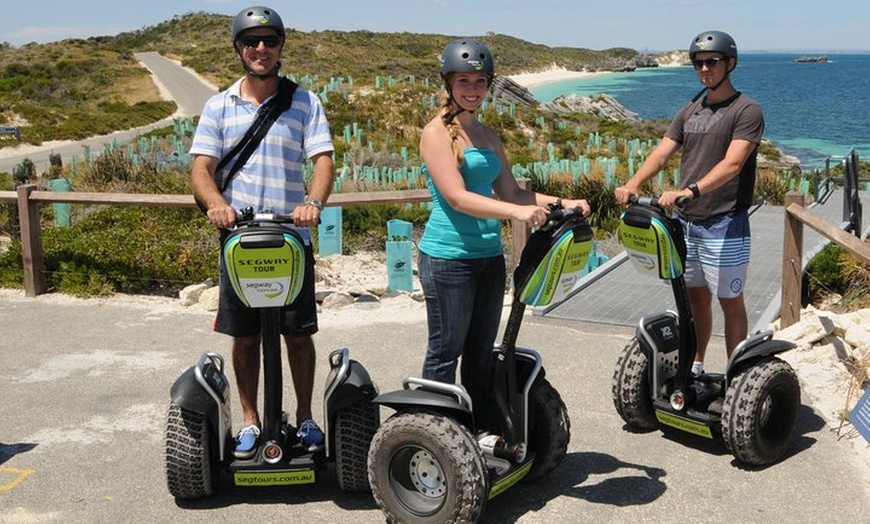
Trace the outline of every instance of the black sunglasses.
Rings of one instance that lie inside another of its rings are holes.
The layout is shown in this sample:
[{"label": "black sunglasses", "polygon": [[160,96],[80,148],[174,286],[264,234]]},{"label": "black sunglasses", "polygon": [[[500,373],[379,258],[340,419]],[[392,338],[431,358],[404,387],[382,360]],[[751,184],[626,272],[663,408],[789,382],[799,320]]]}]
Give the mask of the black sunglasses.
[{"label": "black sunglasses", "polygon": [[258,47],[261,41],[267,48],[275,48],[280,44],[281,40],[278,36],[270,36],[247,36],[240,39],[244,46],[248,48],[254,48]]},{"label": "black sunglasses", "polygon": [[715,69],[723,58],[715,57],[717,58],[710,58],[702,60],[693,60],[693,65],[696,70],[701,70],[705,65],[709,70]]}]

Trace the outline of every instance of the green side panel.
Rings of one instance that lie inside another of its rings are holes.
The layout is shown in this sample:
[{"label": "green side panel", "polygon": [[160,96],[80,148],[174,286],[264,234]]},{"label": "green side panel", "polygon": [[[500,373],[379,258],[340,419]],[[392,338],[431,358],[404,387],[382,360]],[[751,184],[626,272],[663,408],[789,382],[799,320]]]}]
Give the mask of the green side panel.
[{"label": "green side panel", "polygon": [[642,273],[651,275],[661,279],[672,279],[679,278],[683,273],[684,269],[683,264],[675,243],[664,224],[658,218],[652,218],[647,228],[629,225],[624,222],[619,223],[618,236],[620,242],[625,248],[630,260],[635,268]]},{"label": "green side panel", "polygon": [[244,233],[229,238],[224,246],[224,255],[230,280],[236,294],[246,306],[253,308],[280,307],[291,304],[298,296],[304,282],[305,268],[304,244],[297,236],[287,233],[282,234],[284,242],[279,246],[250,248],[243,246]]},{"label": "green side panel", "polygon": [[590,239],[585,241],[576,241],[572,230],[568,230],[554,243],[527,281],[525,287],[519,291],[518,297],[523,304],[534,306],[545,306],[568,295],[582,275],[594,246],[594,241]]}]

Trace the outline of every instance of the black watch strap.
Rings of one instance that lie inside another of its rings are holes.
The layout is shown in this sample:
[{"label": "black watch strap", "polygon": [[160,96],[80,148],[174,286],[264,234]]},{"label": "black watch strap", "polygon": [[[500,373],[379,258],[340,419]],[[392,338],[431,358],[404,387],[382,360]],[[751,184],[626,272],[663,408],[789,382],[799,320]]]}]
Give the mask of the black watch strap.
[{"label": "black watch strap", "polygon": [[694,199],[700,198],[701,194],[700,189],[696,183],[692,183],[687,186],[687,188],[692,192],[693,198]]}]

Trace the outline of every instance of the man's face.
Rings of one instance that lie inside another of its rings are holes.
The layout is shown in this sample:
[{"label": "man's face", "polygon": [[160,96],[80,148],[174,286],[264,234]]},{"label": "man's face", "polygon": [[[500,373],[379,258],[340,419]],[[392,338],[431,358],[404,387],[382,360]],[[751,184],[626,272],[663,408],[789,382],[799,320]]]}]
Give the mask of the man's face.
[{"label": "man's face", "polygon": [[283,45],[283,41],[271,28],[255,28],[244,32],[237,41],[236,46],[243,60],[254,73],[266,74],[274,69],[279,58]]}]

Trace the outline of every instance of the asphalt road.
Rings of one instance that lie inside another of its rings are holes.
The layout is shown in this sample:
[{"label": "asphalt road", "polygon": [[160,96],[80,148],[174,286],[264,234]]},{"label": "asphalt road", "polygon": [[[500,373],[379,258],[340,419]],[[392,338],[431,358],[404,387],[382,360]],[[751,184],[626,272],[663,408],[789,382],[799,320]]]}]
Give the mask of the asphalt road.
[{"label": "asphalt road", "polygon": [[155,52],[137,53],[136,57],[152,74],[152,78],[165,98],[175,100],[178,108],[173,116],[150,125],[91,138],[78,142],[71,143],[65,142],[47,143],[40,146],[19,146],[13,153],[0,156],[0,172],[11,173],[16,165],[25,158],[30,158],[34,163],[38,174],[49,170],[49,155],[60,154],[65,166],[73,156],[82,156],[87,145],[94,152],[100,151],[105,144],[109,144],[116,140],[121,144],[125,144],[154,129],[170,125],[175,117],[191,116],[199,114],[205,102],[217,90],[202,81],[198,75]]},{"label": "asphalt road", "polygon": [[[57,522],[72,523],[165,522],[203,523],[300,521],[312,524],[354,521],[358,524],[384,522],[370,495],[350,495],[340,492],[332,466],[323,471],[316,486],[234,489],[225,479],[214,497],[198,502],[178,502],[168,494],[163,473],[164,420],[171,382],[206,349],[229,355],[227,338],[211,333],[212,314],[166,301],[76,300],[50,295],[27,299],[21,293],[0,290],[0,466],[0,524]],[[810,406],[801,408],[798,437],[783,462],[753,471],[737,465],[720,442],[658,432],[637,434],[626,431],[610,400],[610,381],[617,355],[630,335],[630,329],[527,316],[518,343],[543,354],[548,378],[563,397],[572,420],[569,453],[556,471],[535,484],[520,484],[489,503],[483,522],[648,523],[721,522],[851,523],[870,522],[868,473]],[[321,393],[327,368],[326,358],[330,350],[346,346],[367,368],[382,391],[398,388],[404,375],[417,375],[424,351],[425,325],[421,318],[412,322],[374,311],[375,323],[349,311],[340,321],[324,321],[315,339],[319,354],[316,392]],[[292,409],[292,393],[284,407]],[[710,351],[721,357],[721,346]],[[234,417],[240,411],[234,397]],[[315,413],[322,409],[316,398]]]}]

